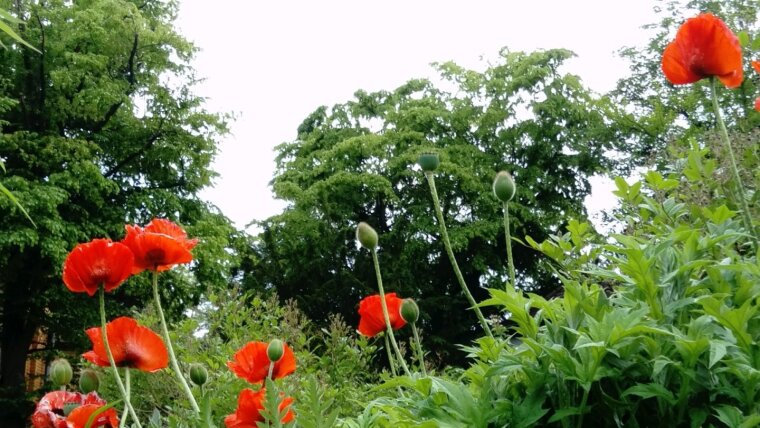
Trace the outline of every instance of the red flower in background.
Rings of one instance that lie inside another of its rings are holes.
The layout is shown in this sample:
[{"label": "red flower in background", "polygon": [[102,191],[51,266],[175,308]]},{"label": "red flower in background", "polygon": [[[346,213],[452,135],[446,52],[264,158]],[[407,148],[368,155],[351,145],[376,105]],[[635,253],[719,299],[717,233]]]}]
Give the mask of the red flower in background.
[{"label": "red flower in background", "polygon": [[[76,408],[69,415],[66,419],[67,423],[67,428],[85,428],[87,422],[93,413],[99,409],[102,405],[92,404],[87,404]],[[116,412],[114,408],[109,408],[95,417],[90,427],[95,428],[103,427],[106,428],[115,428],[119,427],[119,420]]]},{"label": "red flower in background", "polygon": [[742,56],[741,49],[738,39],[722,20],[708,12],[687,20],[678,30],[675,40],[668,45],[663,52],[662,69],[667,79],[674,84],[687,84],[696,82],[704,78],[716,75],[727,88],[734,88],[739,86],[743,79]]},{"label": "red flower in background", "polygon": [[189,263],[193,258],[190,251],[198,244],[198,239],[188,239],[186,232],[179,225],[164,219],[154,219],[144,228],[134,225],[126,225],[127,234],[122,243],[130,248],[134,254],[135,259],[133,273],[139,273],[144,270],[165,271],[177,264]]},{"label": "red flower in background", "polygon": [[[235,412],[225,417],[225,424],[227,428],[258,428],[258,422],[264,421],[263,417],[260,413],[264,408],[264,404],[266,397],[266,391],[264,387],[255,392],[250,389],[245,389],[241,391],[238,400],[238,406]],[[289,408],[293,401],[292,397],[284,397],[281,401],[278,408],[282,412],[285,408]],[[281,420],[282,424],[290,422],[294,419],[294,414],[291,408],[287,412]]]},{"label": "red flower in background", "polygon": [[[754,69],[757,73],[760,73],[760,61],[752,61],[751,64]],[[760,112],[760,97],[756,98],[754,106],[756,111]]]},{"label": "red flower in background", "polygon": [[64,407],[67,405],[79,406],[88,405],[92,405],[98,408],[106,404],[106,401],[102,399],[94,392],[87,394],[81,394],[77,392],[57,391],[52,391],[43,396],[38,403],[31,418],[33,428],[70,428],[67,424],[68,418],[64,416]]},{"label": "red flower in background", "polygon": [[92,297],[102,284],[107,292],[113,290],[126,280],[132,273],[134,257],[129,248],[119,243],[112,242],[108,239],[96,239],[91,242],[77,245],[69,254],[64,262],[63,273],[63,282],[71,292],[85,292]]},{"label": "red flower in background", "polygon": [[[106,329],[108,337],[109,346],[112,352],[117,367],[129,367],[148,372],[154,372],[166,367],[168,363],[168,354],[164,342],[158,335],[148,328],[138,325],[134,319],[127,317],[120,317],[107,324]],[[82,356],[89,361],[99,366],[106,367],[110,365],[103,342],[100,326],[85,330],[93,345],[93,350],[86,352]]]},{"label": "red flower in background", "polygon": [[[361,300],[359,307],[360,320],[358,330],[361,334],[369,337],[373,337],[386,329],[381,303],[381,296],[378,294],[369,296]],[[391,327],[396,330],[406,325],[406,321],[401,317],[399,312],[403,299],[397,297],[395,293],[386,293],[385,298]]]},{"label": "red flower in background", "polygon": [[[267,355],[267,351],[268,343],[256,341],[254,342],[249,342],[233,355],[233,361],[227,363],[228,368],[239,377],[253,384],[258,384],[264,381],[268,375],[270,361]],[[283,355],[281,359],[274,364],[272,378],[276,379],[284,377],[292,373],[296,370],[296,362],[294,354],[292,350],[287,344],[283,344]]]}]

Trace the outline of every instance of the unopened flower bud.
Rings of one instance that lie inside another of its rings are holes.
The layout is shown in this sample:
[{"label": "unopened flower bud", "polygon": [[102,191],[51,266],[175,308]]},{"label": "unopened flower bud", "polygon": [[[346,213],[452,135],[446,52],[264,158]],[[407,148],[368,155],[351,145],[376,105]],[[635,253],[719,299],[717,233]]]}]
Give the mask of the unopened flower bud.
[{"label": "unopened flower bud", "polygon": [[79,386],[80,393],[87,394],[93,391],[97,391],[100,385],[98,374],[94,370],[88,369],[80,371]]},{"label": "unopened flower bud", "polygon": [[204,365],[197,363],[195,363],[190,365],[189,369],[189,373],[191,381],[196,385],[201,386],[205,384],[208,378],[208,372]]},{"label": "unopened flower bud", "polygon": [[284,348],[282,340],[277,339],[273,339],[269,344],[267,348],[267,355],[270,362],[274,363],[278,361],[282,358],[284,352]]},{"label": "unopened flower bud", "polygon": [[516,190],[516,185],[511,175],[505,171],[500,171],[496,176],[493,183],[493,191],[496,197],[502,202],[509,202],[514,197]]},{"label": "unopened flower bud", "polygon": [[420,166],[424,172],[431,172],[435,171],[439,167],[440,163],[439,155],[437,153],[427,152],[421,154],[418,158],[417,162]]},{"label": "unopened flower bud", "polygon": [[378,242],[378,235],[376,231],[368,224],[364,222],[360,222],[357,227],[356,232],[356,237],[360,244],[367,249],[372,250],[376,249]]},{"label": "unopened flower bud", "polygon": [[61,358],[53,361],[50,366],[50,378],[54,385],[57,387],[68,385],[71,381],[73,377],[73,371],[71,366],[69,362],[65,359]]},{"label": "unopened flower bud", "polygon": [[407,298],[402,303],[400,307],[400,314],[403,319],[408,323],[416,323],[419,318],[419,307],[413,299]]}]

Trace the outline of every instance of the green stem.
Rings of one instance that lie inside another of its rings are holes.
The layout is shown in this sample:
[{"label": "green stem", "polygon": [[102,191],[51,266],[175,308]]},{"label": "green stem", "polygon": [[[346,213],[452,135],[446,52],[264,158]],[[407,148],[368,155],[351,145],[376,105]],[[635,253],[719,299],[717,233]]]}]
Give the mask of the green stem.
[{"label": "green stem", "polygon": [[397,356],[398,356],[400,364],[407,376],[412,376],[404,360],[396,341],[390,321],[382,280],[379,263],[376,250],[372,249],[371,251],[376,274],[377,282],[381,301],[381,305],[385,323],[386,325],[386,333]]},{"label": "green stem", "polygon": [[738,197],[742,212],[742,217],[745,227],[751,238],[755,253],[759,250],[758,236],[753,226],[750,212],[745,193],[738,170],[729,135],[721,114],[717,94],[717,78],[711,77],[711,87],[712,101],[718,125],[723,142],[726,147],[729,156],[731,169],[736,186]]},{"label": "green stem", "polygon": [[503,202],[504,221],[504,225],[506,241],[506,246],[511,285],[512,287],[516,287],[515,271],[512,253],[511,239],[510,224],[508,202]]},{"label": "green stem", "polygon": [[577,428],[582,428],[583,426],[583,421],[585,413],[585,408],[588,400],[589,390],[585,389],[584,388],[583,393],[582,400],[580,406],[580,413],[578,421]]},{"label": "green stem", "polygon": [[164,314],[161,306],[159,293],[158,292],[158,273],[154,270],[152,273],[153,294],[157,310],[159,317],[163,335],[169,355],[172,368],[176,375],[196,414],[200,414],[200,409],[187,382],[184,377],[177,361],[170,338],[168,329]]},{"label": "green stem", "polygon": [[[127,366],[125,369],[125,378],[124,380],[126,393],[128,400],[131,400],[131,389],[130,374],[130,370]],[[119,428],[124,428],[128,419],[129,414],[126,405],[121,417]]]},{"label": "green stem", "polygon": [[131,403],[127,392],[119,374],[113,355],[108,342],[107,333],[105,307],[105,300],[104,298],[105,290],[102,285],[99,290],[100,315],[101,319],[101,331],[103,343],[118,388],[125,402],[125,405],[138,428],[142,428],[142,427]]},{"label": "green stem", "polygon": [[475,312],[478,319],[485,333],[491,338],[494,337],[483,315],[468,288],[465,282],[454,255],[450,242],[442,212],[436,189],[434,177],[432,172],[424,172],[429,184],[439,225],[444,246],[455,273],[455,275],[463,292],[471,307]]},{"label": "green stem", "polygon": [[274,366],[274,362],[272,362],[270,361],[267,378],[270,379],[272,379],[272,377]]},{"label": "green stem", "polygon": [[427,376],[424,359],[424,354],[416,325],[416,323],[411,323],[414,339],[416,346],[421,371],[423,376]]},{"label": "green stem", "polygon": [[395,363],[395,360],[392,353],[387,333],[385,336],[384,334],[385,346],[390,366],[391,372],[395,378],[396,377],[399,376],[398,375]]}]

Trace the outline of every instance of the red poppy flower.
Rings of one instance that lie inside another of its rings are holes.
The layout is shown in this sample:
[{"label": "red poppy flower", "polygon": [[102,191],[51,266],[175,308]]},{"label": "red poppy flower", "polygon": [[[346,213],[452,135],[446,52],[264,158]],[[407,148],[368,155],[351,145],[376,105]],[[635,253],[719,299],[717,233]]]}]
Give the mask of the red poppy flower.
[{"label": "red poppy flower", "polygon": [[[127,317],[120,317],[108,323],[106,327],[109,345],[115,362],[118,367],[129,367],[152,373],[168,366],[168,354],[164,342],[158,335],[148,328],[138,325],[134,319]],[[110,365],[103,342],[100,327],[93,327],[85,331],[93,344],[93,350],[84,353],[83,357],[96,365],[106,367]]]},{"label": "red poppy flower", "polygon": [[[84,428],[92,414],[103,406],[96,404],[87,404],[76,408],[70,413],[66,419],[67,424],[67,428]],[[117,428],[119,425],[119,420],[116,412],[114,408],[109,408],[96,416],[90,426],[92,428],[97,428],[101,427],[108,428]]]},{"label": "red poppy flower", "polygon": [[668,45],[664,51],[662,61],[662,69],[667,79],[674,84],[689,84],[711,76],[717,76],[726,87],[731,88],[739,87],[743,79],[742,56],[739,40],[723,21],[710,13],[704,13],[688,20],[679,28],[675,40]]},{"label": "red poppy flower", "polygon": [[106,401],[100,398],[95,391],[88,394],[81,394],[77,392],[57,391],[53,391],[48,393],[40,399],[31,418],[33,428],[69,428],[67,424],[67,417],[64,416],[64,407],[67,405],[79,406],[86,405],[93,405],[98,408],[106,404]]},{"label": "red poppy flower", "polygon": [[[265,342],[253,341],[248,343],[239,350],[233,356],[233,361],[227,363],[228,368],[239,377],[253,384],[257,384],[261,383],[266,379],[269,369],[270,361],[267,355],[267,350],[268,344]],[[296,363],[295,356],[291,348],[287,344],[283,344],[283,355],[281,359],[274,364],[272,378],[276,379],[284,377],[292,373],[296,370]]]},{"label": "red poppy flower", "polygon": [[751,61],[751,64],[754,69],[757,73],[760,73],[760,61]]},{"label": "red poppy flower", "polygon": [[756,111],[760,112],[760,97],[756,98],[754,105]]},{"label": "red poppy flower", "polygon": [[92,297],[102,284],[107,292],[113,290],[126,280],[132,273],[134,257],[129,248],[119,243],[112,242],[108,239],[96,239],[91,242],[77,245],[69,254],[64,262],[63,273],[63,280],[67,288],[74,292],[85,292]]},{"label": "red poppy flower", "polygon": [[176,224],[164,219],[154,219],[145,227],[130,225],[126,226],[127,235],[122,242],[133,251],[135,259],[133,273],[139,273],[144,270],[165,271],[177,264],[189,263],[192,259],[191,250],[198,244],[198,239],[188,239],[185,231]]},{"label": "red poppy flower", "polygon": [[[363,335],[372,337],[386,330],[386,327],[382,310],[381,301],[381,296],[379,294],[366,297],[361,300],[359,307],[360,320],[358,330]],[[400,309],[403,299],[397,297],[395,293],[387,293],[385,296],[391,327],[395,330],[402,328],[407,323],[400,315]]]},{"label": "red poppy flower", "polygon": [[[235,412],[225,417],[225,424],[227,428],[258,428],[258,422],[264,421],[263,417],[260,413],[264,408],[264,404],[266,397],[266,391],[264,387],[255,392],[250,389],[245,389],[241,391],[238,400],[238,406]],[[280,402],[278,409],[282,412],[285,408],[289,408],[293,401],[292,397],[285,397],[281,394],[284,398]],[[290,422],[294,419],[294,414],[291,408],[287,412],[281,420],[282,424]]]}]

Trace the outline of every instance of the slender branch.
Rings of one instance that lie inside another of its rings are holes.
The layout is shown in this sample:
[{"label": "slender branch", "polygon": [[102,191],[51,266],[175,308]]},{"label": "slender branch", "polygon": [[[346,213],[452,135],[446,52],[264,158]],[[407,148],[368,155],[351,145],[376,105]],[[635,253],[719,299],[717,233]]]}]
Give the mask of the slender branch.
[{"label": "slender branch", "polygon": [[424,353],[421,345],[421,341],[418,333],[418,329],[416,327],[416,323],[411,323],[412,330],[417,352],[418,352],[418,358],[420,366],[421,371],[424,376],[427,376],[424,359]]},{"label": "slender branch", "polygon": [[[124,379],[126,390],[127,397],[131,398],[131,390],[130,373],[130,369],[127,367],[125,370],[125,379]],[[123,428],[126,427],[126,423],[129,415],[126,405],[121,417],[119,428]]]},{"label": "slender branch", "polygon": [[161,307],[160,298],[158,291],[158,272],[153,269],[152,276],[153,294],[162,329],[162,331],[169,355],[172,368],[176,375],[192,407],[196,414],[200,414],[200,409],[186,380],[183,375],[176,358],[170,338],[168,329],[164,314]]},{"label": "slender branch", "polygon": [[429,184],[436,214],[438,219],[441,235],[447,255],[454,270],[455,274],[463,293],[474,311],[485,333],[491,338],[494,337],[483,315],[474,298],[470,292],[466,284],[453,252],[446,227],[435,185],[434,176],[432,172],[424,172]]},{"label": "slender branch", "polygon": [[394,377],[398,376],[398,373],[396,367],[395,360],[392,353],[390,346],[390,345],[387,333],[383,335],[385,343],[385,346],[388,358],[391,371]]}]

